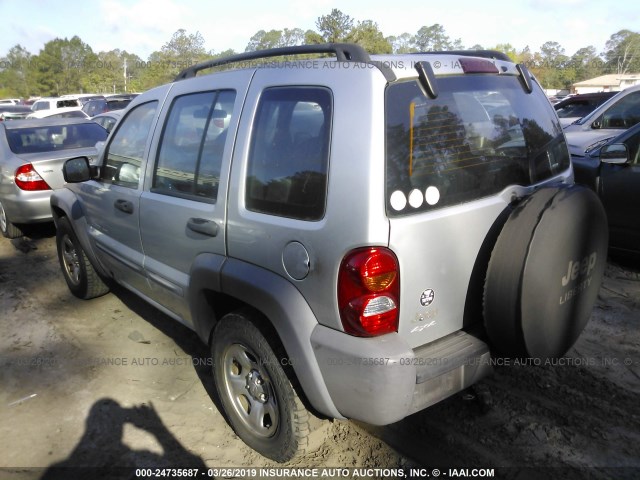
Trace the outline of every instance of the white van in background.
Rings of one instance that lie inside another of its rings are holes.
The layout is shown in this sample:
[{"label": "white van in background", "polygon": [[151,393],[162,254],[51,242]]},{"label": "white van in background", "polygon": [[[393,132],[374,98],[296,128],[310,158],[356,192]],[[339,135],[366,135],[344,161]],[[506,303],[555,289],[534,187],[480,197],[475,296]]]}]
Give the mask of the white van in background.
[{"label": "white van in background", "polygon": [[45,97],[34,102],[31,108],[33,112],[26,118],[43,118],[51,115],[55,113],[61,113],[76,110],[81,110],[82,105],[79,100],[75,98],[53,97]]}]

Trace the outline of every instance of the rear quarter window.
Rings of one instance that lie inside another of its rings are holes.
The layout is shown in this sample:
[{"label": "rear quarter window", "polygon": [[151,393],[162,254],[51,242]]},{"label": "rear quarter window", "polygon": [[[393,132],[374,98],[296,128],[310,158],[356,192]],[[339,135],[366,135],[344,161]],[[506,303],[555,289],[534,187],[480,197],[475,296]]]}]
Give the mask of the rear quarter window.
[{"label": "rear quarter window", "polygon": [[317,87],[277,87],[264,90],[259,102],[251,142],[246,183],[246,205],[249,210],[267,214],[303,220],[319,220],[324,216],[325,208],[330,134],[332,113],[332,95],[329,89]]}]

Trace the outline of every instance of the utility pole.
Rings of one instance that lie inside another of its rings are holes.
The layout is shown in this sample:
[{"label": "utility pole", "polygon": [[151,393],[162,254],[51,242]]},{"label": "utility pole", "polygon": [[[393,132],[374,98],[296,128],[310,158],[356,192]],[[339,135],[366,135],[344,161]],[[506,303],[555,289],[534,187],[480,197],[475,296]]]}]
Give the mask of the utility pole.
[{"label": "utility pole", "polygon": [[124,93],[127,93],[127,61],[125,56],[124,61]]}]

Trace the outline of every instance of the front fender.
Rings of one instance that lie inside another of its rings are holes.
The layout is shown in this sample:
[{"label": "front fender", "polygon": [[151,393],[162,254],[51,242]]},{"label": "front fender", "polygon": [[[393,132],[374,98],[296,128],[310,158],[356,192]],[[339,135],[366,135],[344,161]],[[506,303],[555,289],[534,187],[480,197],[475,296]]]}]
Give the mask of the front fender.
[{"label": "front fender", "polygon": [[104,277],[110,277],[108,271],[104,269],[94,252],[89,235],[89,226],[85,215],[83,209],[74,192],[65,188],[59,190],[55,190],[50,198],[50,202],[54,223],[58,229],[58,224],[61,217],[67,217],[85,253],[96,270]]}]

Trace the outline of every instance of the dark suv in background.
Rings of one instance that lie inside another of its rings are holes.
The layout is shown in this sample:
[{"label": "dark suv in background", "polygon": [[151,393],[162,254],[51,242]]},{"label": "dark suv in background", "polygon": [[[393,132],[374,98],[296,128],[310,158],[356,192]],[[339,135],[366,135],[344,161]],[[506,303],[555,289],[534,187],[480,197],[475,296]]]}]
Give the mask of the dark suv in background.
[{"label": "dark suv in background", "polygon": [[84,112],[90,117],[113,110],[118,110],[126,108],[131,101],[138,94],[124,94],[120,95],[115,95],[91,100],[83,105],[82,110]]}]

